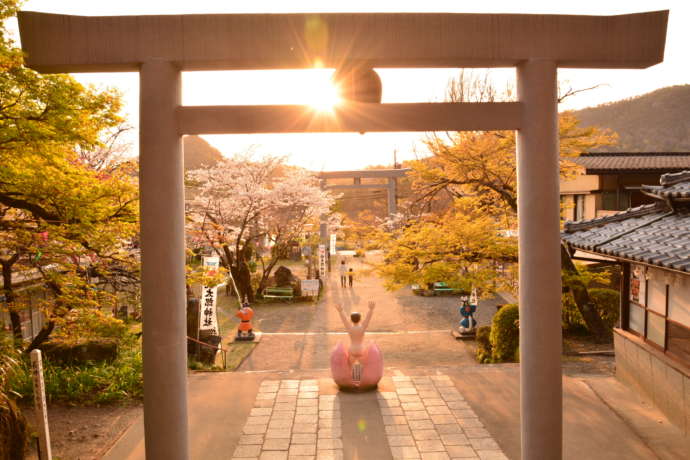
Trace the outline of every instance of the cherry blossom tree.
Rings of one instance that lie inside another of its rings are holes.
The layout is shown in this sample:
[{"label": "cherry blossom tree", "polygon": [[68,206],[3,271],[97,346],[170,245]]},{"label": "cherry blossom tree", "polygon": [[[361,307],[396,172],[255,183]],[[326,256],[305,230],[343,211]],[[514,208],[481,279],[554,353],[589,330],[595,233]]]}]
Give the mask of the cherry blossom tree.
[{"label": "cherry blossom tree", "polygon": [[188,232],[192,246],[212,248],[221,258],[221,264],[230,271],[236,282],[240,296],[254,300],[250,265],[261,264],[261,275],[257,282],[258,291],[263,290],[276,264],[288,245],[302,237],[309,223],[316,223],[320,215],[328,213],[333,201],[331,196],[320,188],[317,179],[306,171],[286,165],[282,157],[266,157],[256,160],[246,155],[220,161],[214,166],[189,172],[190,194],[194,195],[188,210]]}]

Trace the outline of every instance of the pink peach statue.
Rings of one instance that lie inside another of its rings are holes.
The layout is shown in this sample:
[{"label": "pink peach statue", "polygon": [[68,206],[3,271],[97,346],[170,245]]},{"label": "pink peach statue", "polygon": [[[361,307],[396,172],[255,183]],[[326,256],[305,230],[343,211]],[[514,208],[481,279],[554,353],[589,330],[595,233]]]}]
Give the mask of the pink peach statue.
[{"label": "pink peach statue", "polygon": [[364,346],[364,336],[372,316],[375,306],[375,302],[368,302],[369,313],[360,325],[361,314],[356,312],[351,313],[349,320],[344,312],[342,306],[336,305],[337,310],[350,338],[350,345],[349,350],[341,343],[337,344],[331,355],[331,370],[333,379],[341,389],[357,390],[375,389],[383,374],[383,360],[381,352],[374,342]]}]

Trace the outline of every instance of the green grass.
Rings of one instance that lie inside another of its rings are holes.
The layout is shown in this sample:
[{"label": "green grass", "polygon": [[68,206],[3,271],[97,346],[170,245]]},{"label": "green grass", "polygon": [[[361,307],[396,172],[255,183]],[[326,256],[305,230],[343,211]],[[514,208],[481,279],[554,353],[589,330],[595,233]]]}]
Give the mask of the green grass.
[{"label": "green grass", "polygon": [[[131,339],[122,343],[118,358],[111,363],[92,363],[75,366],[62,366],[51,364],[48,359],[44,361],[44,376],[47,399],[52,402],[60,402],[76,405],[95,405],[143,399],[143,366],[141,352],[140,341]],[[19,371],[14,374],[10,382],[11,389],[19,394],[23,400],[31,400],[33,396],[33,386],[31,372],[31,366],[28,359],[23,359]]]},{"label": "green grass", "polygon": [[[243,361],[254,349],[259,344],[255,342],[234,342],[225,346],[228,350],[227,355],[227,371],[234,371],[240,366]],[[218,358],[222,360],[222,356]]]},{"label": "green grass", "polygon": [[243,361],[254,349],[258,343],[256,342],[232,342],[223,347],[227,351],[225,367],[224,366],[222,353],[218,353],[213,364],[209,365],[190,358],[188,364],[189,369],[195,371],[212,372],[235,371],[241,365]]}]

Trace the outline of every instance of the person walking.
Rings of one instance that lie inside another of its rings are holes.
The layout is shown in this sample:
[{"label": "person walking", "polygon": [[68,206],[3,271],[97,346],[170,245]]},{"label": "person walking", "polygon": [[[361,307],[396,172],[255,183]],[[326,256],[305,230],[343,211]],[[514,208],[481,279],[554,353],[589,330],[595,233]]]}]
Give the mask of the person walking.
[{"label": "person walking", "polygon": [[349,287],[353,287],[353,280],[354,272],[352,268],[349,268],[348,273]]},{"label": "person walking", "polygon": [[345,262],[345,260],[342,260],[340,265],[339,267],[340,277],[341,287],[347,287],[347,274],[348,268]]}]

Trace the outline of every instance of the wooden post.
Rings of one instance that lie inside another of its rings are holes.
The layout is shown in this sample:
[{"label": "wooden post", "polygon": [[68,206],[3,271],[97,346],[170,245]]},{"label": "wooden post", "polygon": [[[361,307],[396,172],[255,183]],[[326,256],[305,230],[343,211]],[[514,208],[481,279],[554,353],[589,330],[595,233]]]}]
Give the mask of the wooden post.
[{"label": "wooden post", "polygon": [[45,394],[45,389],[43,373],[42,358],[42,352],[38,349],[33,349],[30,354],[32,364],[34,399],[35,407],[38,423],[39,445],[39,460],[52,460],[51,446]]},{"label": "wooden post", "polygon": [[631,265],[629,262],[623,262],[622,266],[620,284],[620,309],[619,320],[617,326],[622,329],[627,329],[629,324],[630,306],[630,287]]}]

